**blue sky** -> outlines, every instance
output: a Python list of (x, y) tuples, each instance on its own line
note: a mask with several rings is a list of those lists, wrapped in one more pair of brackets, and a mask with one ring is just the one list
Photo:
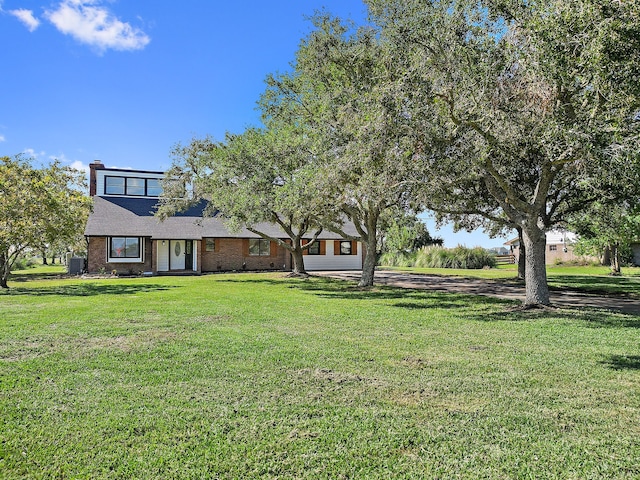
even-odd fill
[[(177, 143), (208, 135), (221, 139), (226, 131), (239, 132), (260, 121), (255, 107), (268, 73), (287, 70), (300, 41), (310, 31), (310, 23), (304, 18), (323, 8), (334, 14), (360, 22), (366, 18), (365, 5), (359, 0), (289, 0), (220, 2), (188, 0), (183, 2), (103, 0), (0, 0), (0, 38), (3, 75), (0, 93), (0, 156), (26, 153), (42, 163), (57, 158), (67, 165), (86, 169), (91, 160), (100, 159), (108, 167), (163, 170), (171, 164), (170, 148)], [(445, 238), (445, 245), (498, 246), (503, 240), (490, 240), (479, 232), (472, 234), (454, 234), (448, 229), (436, 232), (432, 222), (427, 221), (430, 231)]]

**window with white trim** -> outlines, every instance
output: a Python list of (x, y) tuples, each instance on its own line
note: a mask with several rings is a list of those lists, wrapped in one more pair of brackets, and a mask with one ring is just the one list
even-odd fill
[(129, 262), (134, 263), (143, 261), (143, 239), (140, 237), (108, 237), (108, 262)]

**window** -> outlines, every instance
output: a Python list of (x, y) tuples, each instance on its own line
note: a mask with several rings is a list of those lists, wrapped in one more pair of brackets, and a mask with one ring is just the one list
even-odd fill
[(108, 244), (108, 261), (129, 261), (135, 261), (142, 262), (142, 242), (140, 237), (110, 237)]
[(340, 241), (340, 255), (351, 255), (352, 253), (352, 242), (350, 241)]
[(215, 239), (213, 238), (209, 238), (205, 239), (205, 251), (210, 252), (214, 252), (215, 250)]
[(357, 255), (358, 253), (357, 241), (343, 240), (334, 240), (334, 255)]
[(154, 179), (146, 179), (146, 195), (152, 197), (159, 197), (162, 193), (162, 189), (161, 185), (160, 180)]
[(153, 197), (159, 197), (162, 193), (162, 187), (159, 179), (151, 179), (136, 177), (131, 177), (105, 176), (105, 185), (104, 194), (109, 195), (146, 196)]
[(549, 251), (557, 251), (557, 245), (549, 245)]
[(320, 255), (320, 241), (316, 241), (315, 243), (308, 248), (308, 255)]
[(125, 195), (125, 177), (119, 177), (105, 176), (105, 194), (110, 195)]
[(126, 194), (134, 196), (145, 196), (145, 179), (139, 178), (135, 178), (128, 177), (126, 180)]
[(249, 256), (270, 256), (270, 241), (266, 239), (249, 239)]

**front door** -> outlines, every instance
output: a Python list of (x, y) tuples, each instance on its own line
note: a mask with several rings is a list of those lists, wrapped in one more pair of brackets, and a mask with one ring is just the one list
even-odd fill
[(185, 270), (185, 263), (186, 251), (185, 246), (186, 240), (171, 240), (169, 245), (170, 263), (170, 270)]

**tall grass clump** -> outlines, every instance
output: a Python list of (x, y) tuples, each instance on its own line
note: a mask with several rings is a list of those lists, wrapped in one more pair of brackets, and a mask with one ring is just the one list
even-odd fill
[(380, 256), (378, 261), (378, 265), (382, 266), (395, 267), (411, 267), (415, 266), (417, 252), (413, 252), (409, 253), (405, 252), (386, 252)]
[(415, 263), (415, 267), (432, 268), (476, 269), (496, 266), (496, 261), (495, 256), (480, 247), (468, 248), (460, 245), (454, 248), (449, 249), (438, 246), (429, 246), (421, 248), (417, 253)]

